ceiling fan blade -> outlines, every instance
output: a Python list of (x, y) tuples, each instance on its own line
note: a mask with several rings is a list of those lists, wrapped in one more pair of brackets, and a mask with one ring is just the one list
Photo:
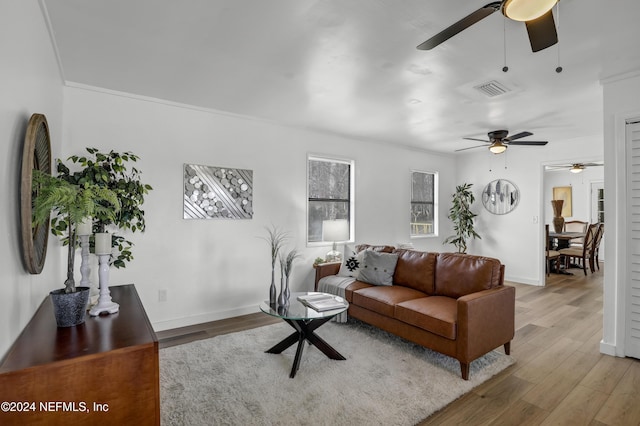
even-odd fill
[(457, 34), (500, 9), (501, 2), (497, 1), (488, 4), (481, 8), (473, 12), (455, 23), (429, 39), (417, 46), (417, 49), (422, 50), (430, 50)]
[(547, 48), (557, 43), (558, 41), (557, 33), (552, 11), (552, 9), (537, 19), (525, 22), (531, 46), (533, 53)]
[(546, 145), (549, 141), (511, 141), (513, 142), (508, 142), (508, 145), (515, 145), (528, 146), (526, 145), (533, 146), (542, 146)]
[(462, 139), (466, 140), (479, 141), (481, 142), (490, 143), (492, 142), (486, 140), (474, 138), (468, 138), (466, 137)]
[(478, 146), (469, 147), (455, 150), (454, 152), (458, 152), (468, 150), (483, 147), (485, 147), (486, 149), (486, 145), (476, 145)]
[(510, 141), (533, 135), (531, 132), (525, 131), (526, 132), (521, 132), (512, 136), (507, 137), (505, 140)]

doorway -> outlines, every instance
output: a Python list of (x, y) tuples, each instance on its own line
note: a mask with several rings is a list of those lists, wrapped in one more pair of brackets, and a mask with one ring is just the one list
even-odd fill
[[(591, 183), (590, 197), (591, 195), (591, 208), (590, 223), (604, 223), (605, 219), (604, 208), (604, 181), (595, 181)], [(598, 255), (599, 262), (604, 262), (604, 235), (603, 235)]]

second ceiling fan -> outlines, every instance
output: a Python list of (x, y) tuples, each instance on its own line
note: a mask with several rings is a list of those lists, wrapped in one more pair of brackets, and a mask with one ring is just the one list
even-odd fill
[(540, 51), (557, 43), (558, 39), (552, 8), (559, 0), (504, 0), (489, 3), (468, 15), (416, 47), (420, 50), (430, 50), (498, 10), (506, 17), (513, 20), (525, 22), (531, 46), (533, 52)]
[(486, 145), (479, 145), (471, 147), (459, 149), (454, 152), (457, 152), (480, 147), (485, 147), (489, 144), (488, 148), (492, 153), (497, 154), (503, 153), (511, 145), (536, 146), (545, 146), (549, 141), (521, 141), (517, 140), (528, 136), (532, 136), (533, 134), (527, 131), (518, 133), (508, 137), (508, 130), (495, 130), (495, 131), (488, 132), (489, 141), (473, 138), (464, 138), (462, 139), (484, 142)]

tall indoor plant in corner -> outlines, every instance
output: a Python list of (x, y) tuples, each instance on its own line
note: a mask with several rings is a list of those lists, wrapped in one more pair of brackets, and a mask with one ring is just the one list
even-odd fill
[[(143, 206), (145, 196), (153, 188), (149, 185), (141, 182), (141, 171), (130, 164), (139, 161), (138, 156), (130, 152), (117, 152), (112, 150), (108, 152), (101, 152), (95, 148), (86, 148), (88, 155), (82, 156), (74, 155), (68, 158), (73, 164), (82, 167), (74, 172), (61, 161), (57, 161), (57, 170), (60, 176), (70, 183), (80, 185), (88, 183), (103, 188), (109, 189), (115, 193), (120, 204), (120, 210), (114, 215), (110, 215), (103, 211), (97, 212), (94, 216), (94, 232), (106, 232), (108, 226), (113, 226), (112, 247), (116, 247), (117, 251), (112, 257), (113, 266), (118, 268), (126, 267), (126, 262), (133, 260), (132, 249), (133, 243), (122, 236), (117, 234), (118, 230), (138, 231), (143, 232), (146, 227)], [(102, 201), (103, 206), (107, 205)]]
[(89, 293), (89, 287), (76, 287), (74, 277), (74, 264), (76, 244), (76, 226), (84, 220), (98, 215), (113, 216), (120, 210), (120, 204), (116, 195), (113, 191), (88, 183), (78, 185), (70, 183), (59, 176), (55, 177), (45, 173), (34, 172), (33, 189), (35, 195), (33, 199), (33, 221), (36, 225), (45, 223), (53, 212), (55, 216), (52, 220), (56, 225), (51, 228), (53, 235), (63, 236), (66, 231), (68, 249), (67, 272), (64, 289), (55, 290), (50, 293), (54, 304), (54, 311), (58, 326), (65, 327), (79, 324), (84, 322), (84, 315)]
[(455, 235), (450, 236), (445, 239), (444, 243), (452, 244), (457, 248), (459, 253), (466, 253), (467, 247), (467, 240), (471, 238), (476, 238), (481, 239), (480, 235), (474, 230), (474, 218), (478, 215), (471, 211), (470, 206), (476, 200), (471, 190), (472, 184), (465, 183), (456, 187), (456, 191), (452, 196), (452, 206), (449, 211), (448, 217), (454, 224)]

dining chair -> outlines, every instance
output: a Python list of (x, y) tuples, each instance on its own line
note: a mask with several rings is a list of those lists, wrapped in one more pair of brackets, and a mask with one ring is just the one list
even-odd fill
[(565, 260), (565, 268), (568, 269), (571, 264), (571, 260), (579, 261), (586, 277), (587, 274), (587, 262), (591, 260), (591, 256), (594, 247), (593, 245), (597, 224), (590, 224), (587, 229), (584, 239), (584, 242), (581, 248), (573, 247), (566, 248), (559, 250), (560, 254), (564, 256)]
[[(586, 233), (589, 223), (585, 221), (575, 220), (570, 221), (565, 221), (563, 229), (564, 232), (577, 232)], [(572, 247), (582, 248), (584, 242), (584, 238), (577, 238), (569, 240), (569, 246)]]
[(555, 250), (551, 250), (550, 247), (549, 228), (549, 224), (545, 224), (545, 244), (546, 264), (545, 262), (546, 268), (546, 273), (549, 277), (552, 262), (555, 263), (555, 271), (559, 273), (560, 261), (560, 252)]
[(594, 236), (593, 249), (591, 253), (590, 264), (591, 269), (592, 273), (595, 272), (595, 268), (599, 269), (599, 250), (603, 235), (604, 231), (604, 223), (600, 222), (597, 224), (597, 228)]

